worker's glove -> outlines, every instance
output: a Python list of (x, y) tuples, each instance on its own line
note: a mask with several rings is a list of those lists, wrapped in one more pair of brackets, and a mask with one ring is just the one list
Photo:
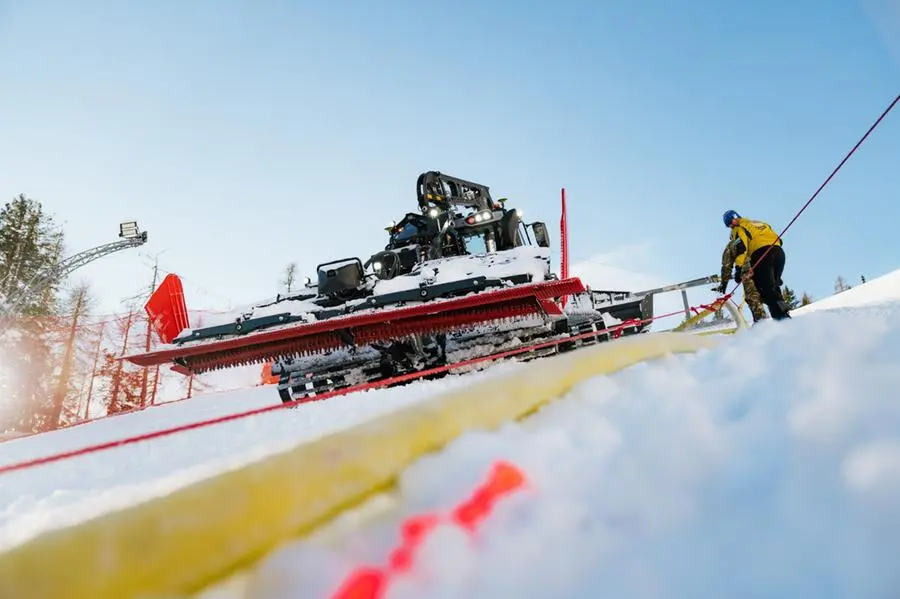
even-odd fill
[(725, 294), (727, 288), (728, 280), (726, 279), (721, 282), (719, 286), (714, 288), (713, 290), (717, 292), (721, 295)]
[(734, 280), (736, 283), (740, 283), (742, 279), (742, 277), (741, 268), (737, 266), (734, 267), (733, 276)]

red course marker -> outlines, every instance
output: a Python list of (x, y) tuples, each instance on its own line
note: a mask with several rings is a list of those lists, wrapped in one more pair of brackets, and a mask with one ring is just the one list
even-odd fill
[(448, 515), (436, 514), (423, 514), (410, 517), (401, 524), (400, 545), (390, 554), (387, 567), (381, 568), (365, 566), (353, 571), (330, 599), (383, 599), (392, 576), (409, 572), (413, 565), (415, 554), (429, 533), (441, 522), (451, 522), (474, 534), (479, 523), (489, 516), (496, 502), (504, 496), (525, 486), (525, 476), (515, 465), (501, 461), (494, 464), (486, 481), (476, 489), (472, 496), (459, 504)]

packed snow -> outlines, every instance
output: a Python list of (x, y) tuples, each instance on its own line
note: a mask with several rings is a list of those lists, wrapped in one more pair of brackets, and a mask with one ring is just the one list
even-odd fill
[[(528, 490), (500, 501), (474, 541), (451, 527), (439, 528), (423, 545), (411, 572), (395, 581), (386, 595), (392, 599), (423, 597), (759, 597), (879, 598), (893, 596), (900, 585), (895, 555), (900, 551), (900, 405), (895, 398), (900, 379), (895, 357), (900, 351), (900, 270), (795, 312), (793, 321), (766, 321), (733, 336), (723, 336), (717, 348), (631, 367), (617, 374), (592, 378), (530, 419), (492, 431), (470, 431), (442, 451), (419, 460), (403, 476), (393, 502), (375, 518), (360, 517), (353, 528), (288, 544), (268, 556), (234, 586), (208, 593), (204, 599), (235, 598), (328, 597), (353, 567), (383, 563), (396, 544), (400, 521), (411, 515), (450, 507), (468, 496), (496, 458), (509, 459), (528, 477)], [(0, 547), (15, 543), (37, 532), (164, 492), (215, 472), (430, 397), (433, 393), (528, 364), (508, 364), (483, 373), (334, 399), (0, 476)], [(207, 396), (47, 434), (0, 444), (0, 464), (271, 403), (273, 390), (269, 387)]]
[(847, 308), (851, 309), (863, 306), (869, 306), (888, 305), (900, 301), (900, 271), (894, 271), (860, 285), (824, 298), (796, 310), (794, 314), (805, 314), (822, 310), (835, 310)]
[[(418, 382), (402, 387), (374, 390), (269, 412), (104, 451), (0, 475), (0, 550), (21, 542), (41, 532), (69, 524), (166, 493), (228, 469), (235, 468), (414, 403), (442, 391), (462, 386), (477, 377), (501, 376), (512, 368), (522, 368), (528, 365), (507, 363), (479, 373)], [(158, 405), (143, 411), (95, 420), (75, 427), (0, 443), (0, 467), (89, 446), (204, 420), (281, 404), (274, 386), (264, 387), (197, 396), (188, 400)]]
[(494, 432), (470, 431), (440, 453), (423, 458), (403, 475), (393, 506), (371, 521), (336, 534), (288, 544), (269, 556), (247, 576), (205, 596), (277, 599), (298, 596), (329, 597), (353, 568), (384, 563), (398, 543), (400, 522), (411, 515), (447, 510), (470, 494), (495, 460), (504, 458), (522, 468), (529, 480), (529, 490), (501, 501), (474, 541), (455, 526), (443, 526), (424, 542), (411, 573), (394, 580), (386, 598), (607, 597), (737, 598), (776, 597), (858, 598), (894, 596), (900, 586), (896, 557), (900, 548), (900, 405), (895, 398), (900, 379), (895, 357), (900, 351), (900, 271), (873, 285), (883, 295), (881, 305), (852, 308), (851, 297), (842, 297), (841, 311), (807, 311), (790, 322), (767, 321), (724, 341), (715, 349), (636, 366), (613, 376), (595, 377), (530, 419)]

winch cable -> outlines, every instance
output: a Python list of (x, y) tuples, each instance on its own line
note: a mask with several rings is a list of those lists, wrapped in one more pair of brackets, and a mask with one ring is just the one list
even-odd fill
[[(778, 240), (782, 239), (784, 235), (799, 218), (802, 214), (817, 197), (849, 159), (883, 120), (900, 101), (900, 94), (898, 94), (853, 147), (845, 156), (813, 194), (797, 212), (790, 221), (778, 235)], [(737, 283), (732, 291), (724, 295), (713, 303), (719, 304), (728, 301), (743, 283), (743, 279)], [(756, 262), (751, 265), (751, 272), (755, 269), (775, 246), (770, 244)]]

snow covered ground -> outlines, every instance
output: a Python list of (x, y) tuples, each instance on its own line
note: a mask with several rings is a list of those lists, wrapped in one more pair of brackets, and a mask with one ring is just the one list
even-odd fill
[[(446, 390), (469, 383), (474, 377), (497, 376), (528, 365), (508, 363), (472, 375), (456, 376), (389, 389), (375, 390), (306, 404), (296, 409), (281, 409), (215, 425), (0, 475), (0, 550), (23, 541), (42, 531), (73, 523), (104, 512), (157, 496), (227, 469), (234, 468), (288, 448), (352, 426)], [(143, 411), (107, 418), (66, 429), (0, 443), (0, 466), (6, 465), (216, 417), (281, 404), (273, 386), (199, 396), (185, 401), (158, 405)]]
[[(243, 596), (259, 599), (329, 596), (352, 567), (382, 563), (397, 543), (399, 521), (415, 513), (450, 507), (468, 495), (496, 458), (506, 458), (525, 471), (529, 489), (500, 502), (474, 542), (452, 527), (442, 528), (426, 541), (411, 573), (391, 587), (387, 597), (703, 597), (892, 597), (900, 587), (896, 556), (900, 550), (900, 384), (900, 271), (797, 311), (793, 321), (763, 323), (723, 341), (717, 349), (634, 367), (610, 377), (596, 377), (527, 421), (495, 431), (466, 434), (441, 453), (423, 459), (405, 474), (393, 508), (353, 531), (285, 545), (249, 574)], [(169, 490), (209, 473), (348, 426), (470, 380), (460, 377), (332, 400), (294, 410), (280, 411), (0, 477), (0, 547), (17, 542), (38, 531)], [(212, 395), (48, 434), (0, 444), (0, 464), (271, 403), (271, 388)]]
[(383, 564), (398, 541), (400, 522), (411, 515), (446, 510), (468, 495), (496, 458), (511, 461), (527, 473), (529, 490), (501, 501), (474, 541), (455, 526), (441, 527), (424, 543), (414, 568), (388, 589), (390, 599), (421, 597), (583, 597), (754, 598), (759, 597), (876, 598), (897, 596), (900, 586), (896, 557), (900, 548), (900, 371), (896, 366), (900, 343), (900, 272), (872, 284), (881, 294), (881, 305), (852, 309), (853, 295), (832, 303), (842, 311), (804, 310), (792, 322), (765, 322), (711, 350), (639, 366), (614, 376), (595, 378), (523, 424), (510, 424), (500, 431), (467, 433), (444, 452), (423, 459), (404, 475), (395, 506), (369, 524), (338, 535), (290, 544), (277, 551), (235, 588), (208, 597), (286, 598), (296, 596), (329, 597), (354, 567)]
[(863, 306), (871, 306), (891, 304), (900, 301), (900, 271), (895, 271), (869, 281), (864, 284), (819, 300), (797, 310), (795, 314), (806, 314), (823, 310), (853, 309)]

